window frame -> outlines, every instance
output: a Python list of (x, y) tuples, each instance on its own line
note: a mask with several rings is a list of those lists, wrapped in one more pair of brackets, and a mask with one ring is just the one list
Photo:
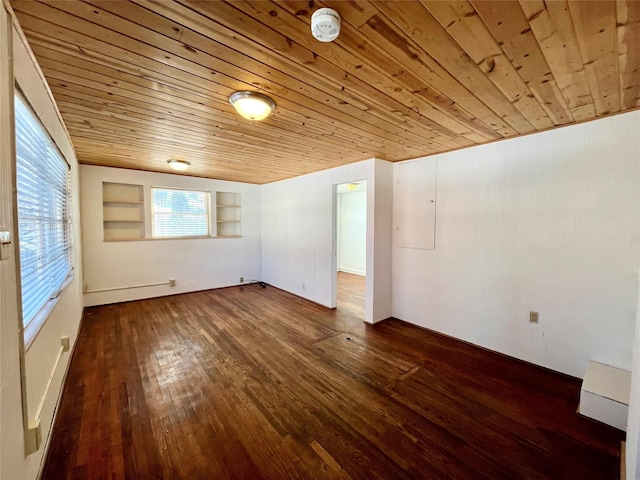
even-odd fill
[[(22, 333), (25, 351), (28, 350), (48, 320), (51, 314), (66, 290), (72, 282), (75, 276), (73, 204), (73, 183), (72, 166), (56, 143), (51, 133), (31, 103), (21, 89), (16, 85), (13, 96), (14, 135), (15, 149), (15, 187), (14, 194), (16, 222), (16, 241), (17, 245), (16, 272), (18, 279), (17, 284), (19, 295), (20, 329)], [(17, 104), (18, 100), (32, 116), (31, 120), (35, 120), (46, 137), (44, 141), (66, 167), (66, 188), (64, 194), (64, 212), (62, 224), (66, 231), (66, 247), (68, 266), (67, 274), (53, 291), (49, 298), (41, 304), (25, 325), (24, 308), (23, 275), (22, 266), (23, 262), (22, 243), (20, 237), (20, 217), (18, 174), (18, 138), (17, 131), (18, 125)]]
[[(151, 240), (166, 240), (197, 239), (212, 238), (212, 229), (213, 225), (212, 210), (212, 198), (211, 191), (198, 189), (150, 185), (150, 202), (151, 224)], [(156, 218), (154, 196), (154, 190), (163, 190), (187, 192), (191, 192), (205, 194), (205, 198), (207, 226), (207, 233), (203, 235), (184, 235), (162, 236), (156, 236), (155, 232)]]

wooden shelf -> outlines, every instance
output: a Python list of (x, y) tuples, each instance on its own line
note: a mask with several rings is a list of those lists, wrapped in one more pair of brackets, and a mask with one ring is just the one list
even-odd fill
[(239, 193), (229, 192), (216, 192), (216, 236), (223, 238), (237, 238), (241, 237), (241, 197)]
[(110, 221), (104, 223), (103, 237), (105, 241), (110, 241), (117, 240), (121, 241), (130, 240), (139, 240), (144, 239), (144, 223), (140, 222), (120, 222)]
[(145, 223), (144, 194), (142, 185), (114, 183), (110, 182), (103, 182), (103, 240), (108, 241), (117, 241), (140, 240), (145, 238)]
[(120, 222), (139, 223), (144, 223), (144, 220), (133, 220), (118, 218), (106, 218), (102, 221), (105, 222)]
[(116, 203), (117, 204), (144, 204), (144, 201), (133, 201), (119, 200), (103, 199), (103, 205), (106, 204)]

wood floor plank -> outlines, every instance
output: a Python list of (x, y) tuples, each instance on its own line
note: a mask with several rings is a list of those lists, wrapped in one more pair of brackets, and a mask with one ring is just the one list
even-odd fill
[(272, 287), (262, 288), (257, 284), (97, 307), (87, 308), (69, 371), (44, 470), (43, 479), (91, 478), (138, 479), (305, 479), (420, 479), (618, 479), (622, 432), (578, 416), (579, 381), (392, 319), (373, 326), (364, 323), (364, 277), (339, 273), (338, 308), (332, 311)]

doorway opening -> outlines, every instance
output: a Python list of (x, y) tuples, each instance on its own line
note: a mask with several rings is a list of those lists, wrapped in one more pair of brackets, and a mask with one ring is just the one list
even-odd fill
[(337, 185), (336, 190), (336, 278), (336, 307), (343, 312), (363, 320), (365, 316), (365, 295), (367, 251), (367, 186), (366, 181), (356, 181)]

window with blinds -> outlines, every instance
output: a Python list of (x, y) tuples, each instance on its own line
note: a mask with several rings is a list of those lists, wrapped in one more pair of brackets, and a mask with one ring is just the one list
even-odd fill
[(25, 337), (29, 340), (46, 320), (45, 306), (59, 295), (72, 271), (70, 205), (70, 169), (34, 112), (21, 96), (15, 95), (16, 170), (19, 243), (22, 298), (22, 314)]
[(152, 187), (151, 192), (152, 202), (152, 237), (157, 238), (165, 238), (210, 236), (210, 192)]

